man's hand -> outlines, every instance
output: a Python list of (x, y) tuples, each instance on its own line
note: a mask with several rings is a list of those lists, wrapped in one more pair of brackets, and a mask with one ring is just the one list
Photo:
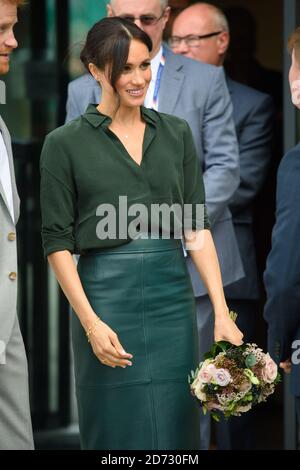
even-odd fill
[(290, 358), (284, 361), (279, 364), (280, 368), (282, 368), (286, 374), (290, 374), (291, 372), (291, 360)]

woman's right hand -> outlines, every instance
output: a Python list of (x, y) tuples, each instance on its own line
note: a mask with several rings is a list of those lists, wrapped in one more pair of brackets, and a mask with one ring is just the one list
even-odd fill
[(222, 313), (223, 314), (215, 313), (214, 339), (217, 342), (221, 341), (225, 341), (229, 342), (234, 345), (239, 346), (243, 344), (243, 333), (239, 329), (236, 324), (231, 318), (229, 313), (227, 306)]
[(95, 326), (90, 333), (89, 338), (93, 351), (102, 364), (112, 367), (112, 368), (119, 367), (125, 368), (132, 365), (132, 362), (130, 360), (133, 356), (125, 351), (120, 342), (117, 335), (107, 324), (100, 320)]

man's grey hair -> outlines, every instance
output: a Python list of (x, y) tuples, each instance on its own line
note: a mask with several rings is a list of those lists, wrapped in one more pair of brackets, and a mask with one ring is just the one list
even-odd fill
[[(159, 0), (161, 5), (161, 8), (164, 10), (168, 5), (168, 0)], [(113, 8), (117, 0), (110, 0), (110, 4)]]
[(223, 31), (229, 32), (229, 26), (228, 21), (224, 13), (220, 9), (216, 8), (215, 18), (216, 22), (216, 25)]
[(219, 8), (212, 4), (204, 2), (197, 2), (193, 4), (190, 6), (201, 5), (205, 5), (211, 8), (215, 23), (217, 29), (219, 29), (223, 31), (229, 32), (229, 24), (227, 19), (223, 11)]

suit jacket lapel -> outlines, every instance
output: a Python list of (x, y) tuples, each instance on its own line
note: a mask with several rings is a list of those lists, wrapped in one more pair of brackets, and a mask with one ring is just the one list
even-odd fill
[(176, 60), (176, 55), (168, 49), (166, 47), (166, 61), (162, 76), (161, 83), (161, 87), (159, 93), (159, 105), (158, 109), (159, 111), (171, 114), (173, 113), (182, 88), (185, 76), (182, 70), (182, 64), (178, 64)]
[(8, 209), (8, 205), (5, 194), (4, 189), (0, 180), (0, 194), (2, 198), (3, 199), (5, 204), (7, 207)]
[(226, 77), (226, 81), (228, 90), (230, 94), (231, 95), (232, 95), (234, 91), (233, 87), (233, 83), (229, 76), (227, 74)]
[[(2, 118), (0, 116), (0, 128), (6, 148), (8, 155), (9, 164), (11, 177), (12, 191), (13, 198), (14, 212), (15, 223), (17, 223), (19, 216), (19, 210), (20, 202), (18, 194), (16, 185), (14, 168), (12, 152), (11, 143), (9, 132)], [(0, 191), (4, 201), (7, 207), (8, 207), (3, 188), (0, 182)]]

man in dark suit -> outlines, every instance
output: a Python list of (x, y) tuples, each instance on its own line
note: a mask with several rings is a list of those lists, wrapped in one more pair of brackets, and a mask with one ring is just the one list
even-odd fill
[[(291, 392), (295, 397), (297, 416), (300, 425), (300, 250), (299, 246), (300, 234), (300, 143), (284, 156), (279, 167), (277, 178), (276, 221), (272, 236), (272, 248), (267, 260), (267, 266), (264, 275), (264, 279), (267, 296), (267, 301), (265, 307), (264, 316), (268, 324), (269, 351), (273, 358), (287, 374), (291, 372)], [(289, 78), (293, 104), (300, 110), (300, 27), (289, 38), (288, 48), (292, 58)]]
[[(233, 106), (233, 116), (239, 145), (240, 171), (241, 182), (229, 203), (229, 207), (232, 213), (235, 231), (245, 272), (245, 277), (238, 281), (225, 287), (225, 292), (228, 305), (230, 309), (238, 312), (237, 322), (244, 334), (244, 340), (254, 342), (257, 317), (257, 301), (259, 297), (259, 285), (253, 231), (253, 218), (252, 209), (253, 203), (264, 182), (271, 157), (271, 148), (273, 113), (273, 103), (270, 96), (234, 81), (227, 77), (227, 83)], [(229, 27), (225, 16), (222, 11), (211, 4), (200, 2), (189, 7), (179, 14), (174, 22), (170, 43), (174, 52), (203, 62), (222, 67), (229, 45)], [(241, 449), (251, 448), (249, 428), (249, 414), (235, 419), (233, 417), (228, 424), (224, 424), (225, 431), (222, 438), (218, 440), (219, 447), (228, 449)], [(207, 337), (212, 336), (211, 327), (203, 322), (203, 326), (200, 330), (200, 344), (205, 345)]]

